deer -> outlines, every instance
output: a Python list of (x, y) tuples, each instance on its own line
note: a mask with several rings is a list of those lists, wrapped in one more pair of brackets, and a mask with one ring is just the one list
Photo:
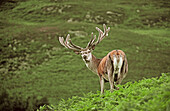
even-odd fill
[(104, 92), (104, 84), (105, 82), (109, 82), (110, 86), (110, 91), (112, 92), (115, 90), (119, 90), (119, 87), (116, 87), (116, 85), (121, 84), (122, 80), (126, 77), (128, 70), (128, 64), (127, 59), (125, 53), (121, 50), (113, 50), (110, 52), (104, 57), (100, 59), (97, 59), (92, 53), (98, 43), (99, 44), (107, 35), (108, 37), (108, 32), (110, 31), (110, 27), (107, 28), (105, 24), (103, 24), (104, 32), (100, 29), (97, 26), (96, 29), (99, 33), (97, 40), (96, 39), (96, 35), (92, 34), (94, 33), (92, 32), (90, 41), (88, 43), (85, 49), (77, 45), (73, 44), (73, 43), (70, 38), (70, 37), (69, 33), (64, 41), (64, 37), (59, 37), (59, 41), (61, 44), (62, 45), (68, 49), (70, 49), (74, 51), (77, 55), (81, 55), (81, 56), (87, 67), (89, 69), (94, 73), (98, 75), (100, 82), (101, 94), (105, 93)]

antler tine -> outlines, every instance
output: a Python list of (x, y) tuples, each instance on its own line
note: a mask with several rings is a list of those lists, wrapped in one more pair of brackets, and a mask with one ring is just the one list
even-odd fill
[(59, 40), (61, 44), (67, 48), (70, 48), (68, 47), (66, 42), (64, 42), (64, 38), (63, 37), (59, 37)]
[(83, 49), (81, 47), (76, 45), (72, 43), (71, 39), (69, 37), (69, 42), (71, 46), (80, 50)]
[(63, 37), (59, 37), (59, 40), (61, 44), (67, 48), (64, 43), (64, 38)]
[(96, 35), (94, 35), (94, 38), (91, 44), (93, 44), (96, 39)]
[(90, 41), (88, 42), (90, 43), (88, 43), (86, 48), (89, 48), (96, 39), (96, 36), (93, 36), (93, 32), (92, 32)]
[(70, 38), (70, 35), (68, 33), (66, 40), (67, 46), (75, 50), (81, 50), (82, 48), (78, 46), (73, 44)]
[(69, 49), (76, 50), (74, 51), (79, 51), (80, 50), (80, 46), (79, 49), (77, 45), (76, 47), (72, 42), (69, 41), (71, 41), (69, 33), (66, 38), (66, 41), (64, 43), (64, 38), (63, 37), (59, 37), (59, 40), (62, 45)]
[(96, 26), (96, 31), (97, 29), (99, 33), (97, 42), (94, 44), (98, 44), (100, 42), (101, 38), (102, 34), (103, 36), (103, 31), (97, 27)]
[(104, 34), (101, 38), (100, 40), (103, 40), (105, 36), (108, 36), (108, 32), (110, 31), (110, 27), (108, 27), (108, 30), (105, 24), (103, 24), (104, 30)]
[(108, 27), (108, 30), (105, 24), (103, 24), (104, 32), (100, 29), (97, 27), (96, 28), (96, 29), (99, 33), (98, 40), (94, 43), (93, 44), (94, 46), (101, 42), (104, 38), (106, 36), (108, 36), (108, 32), (110, 31), (110, 27)]

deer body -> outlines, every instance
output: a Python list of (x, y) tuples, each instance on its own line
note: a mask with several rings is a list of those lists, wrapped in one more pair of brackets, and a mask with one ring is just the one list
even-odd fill
[(99, 76), (100, 84), (101, 88), (101, 92), (103, 95), (104, 91), (104, 82), (109, 80), (111, 93), (114, 89), (119, 89), (115, 86), (115, 82), (116, 84), (120, 84), (124, 78), (125, 78), (128, 71), (128, 66), (127, 59), (125, 53), (121, 50), (114, 50), (110, 52), (104, 57), (101, 59), (97, 59), (93, 54), (92, 56), (92, 51), (93, 51), (96, 45), (102, 41), (105, 36), (107, 36), (110, 29), (110, 28), (107, 29), (105, 25), (103, 25), (104, 29), (104, 32), (102, 32), (99, 28), (95, 28), (99, 31), (99, 34), (97, 42), (94, 43), (96, 36), (93, 37), (93, 32), (92, 35), (91, 39), (89, 42), (86, 48), (82, 48), (73, 44), (68, 34), (68, 37), (67, 35), (66, 42), (64, 42), (64, 38), (63, 37), (59, 37), (59, 40), (61, 44), (67, 48), (71, 49), (77, 54), (81, 54), (82, 58), (86, 65), (91, 71)]
[(111, 76), (110, 78), (112, 78), (111, 83), (112, 85), (111, 90), (115, 89), (116, 88), (114, 84), (115, 81), (118, 84), (120, 84), (122, 80), (126, 77), (126, 73), (128, 72), (128, 64), (123, 64), (128, 61), (127, 60), (124, 52), (120, 50), (114, 50), (110, 52), (106, 56), (101, 59), (97, 59), (94, 55), (90, 54), (91, 55), (90, 59), (91, 57), (90, 61), (86, 61), (83, 57), (83, 59), (87, 67), (94, 73), (98, 75), (100, 79), (100, 83), (102, 87), (101, 88), (101, 93), (104, 93), (104, 84), (103, 80), (106, 81), (110, 81), (109, 78), (109, 76)]

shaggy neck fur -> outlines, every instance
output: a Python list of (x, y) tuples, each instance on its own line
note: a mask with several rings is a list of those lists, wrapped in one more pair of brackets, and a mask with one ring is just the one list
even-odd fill
[(86, 65), (93, 73), (98, 74), (98, 73), (97, 69), (99, 64), (101, 60), (102, 59), (98, 59), (93, 55), (91, 53), (91, 56), (90, 61), (85, 61), (84, 59), (84, 61)]

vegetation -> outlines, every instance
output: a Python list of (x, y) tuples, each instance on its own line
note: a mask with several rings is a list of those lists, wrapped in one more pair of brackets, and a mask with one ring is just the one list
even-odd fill
[(5, 89), (1, 87), (0, 98), (1, 98), (0, 103), (0, 110), (3, 111), (32, 111), (38, 109), (41, 105), (48, 104), (49, 104), (47, 98), (44, 97), (44, 98), (33, 96), (29, 96), (28, 98), (24, 98), (19, 94), (10, 95)]
[[(99, 88), (98, 77), (88, 70), (80, 57), (61, 46), (58, 40), (59, 35), (65, 37), (69, 32), (73, 42), (83, 47), (89, 42), (91, 32), (98, 33), (95, 29), (96, 26), (102, 28), (102, 24), (104, 23), (111, 28), (108, 38), (106, 38), (98, 45), (93, 53), (97, 58), (101, 58), (114, 49), (122, 49), (127, 55), (129, 66), (129, 73), (123, 83), (136, 81), (144, 78), (159, 77), (162, 72), (169, 72), (170, 66), (169, 55), (170, 39), (169, 24), (170, 20), (169, 15), (169, 0), (147, 0), (143, 1), (139, 0), (133, 0), (129, 1), (125, 0), (79, 0), (79, 3), (75, 0), (0, 0), (0, 7), (0, 76), (0, 94), (5, 94), (2, 104), (0, 104), (0, 110), (10, 104), (11, 104), (11, 110), (15, 110), (15, 104), (20, 104), (24, 110), (31, 108), (36, 109), (39, 105), (39, 103), (35, 104), (35, 101), (39, 101), (43, 98), (46, 98), (48, 102), (45, 102), (41, 104), (57, 104), (62, 99), (66, 99), (75, 96), (80, 96), (89, 92), (95, 93)], [(27, 98), (35, 98), (29, 102)], [(4, 100), (9, 104), (3, 105)], [(107, 84), (105, 89), (109, 89), (109, 85)], [(32, 106), (28, 108), (28, 103)], [(110, 94), (107, 90), (106, 94)], [(21, 101), (17, 103), (14, 101)]]
[(169, 111), (170, 107), (170, 99), (169, 101), (170, 95), (170, 73), (166, 73), (168, 74), (164, 74), (159, 78), (154, 78), (141, 80), (137, 82), (135, 81), (134, 83), (130, 82), (127, 83), (121, 86), (120, 85), (120, 90), (117, 90), (112, 93), (109, 92), (111, 91), (106, 91), (104, 95), (101, 95), (99, 91), (95, 94), (96, 93), (88, 93), (84, 95), (84, 97), (73, 96), (73, 97), (68, 99), (68, 100), (61, 100), (57, 106), (51, 105), (45, 105), (41, 107), (38, 111), (47, 111), (45, 110), (52, 111), (80, 111)]

